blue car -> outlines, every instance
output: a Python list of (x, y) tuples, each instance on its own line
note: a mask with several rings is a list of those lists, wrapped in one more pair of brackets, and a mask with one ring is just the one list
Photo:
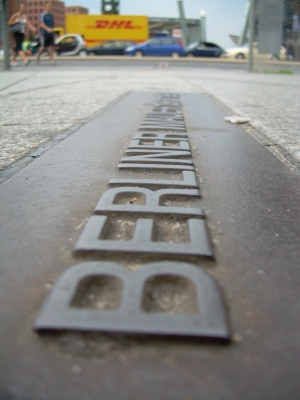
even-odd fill
[(182, 40), (175, 38), (156, 38), (158, 39), (153, 39), (146, 42), (140, 45), (132, 46), (126, 49), (125, 54), (129, 56), (134, 56), (138, 57), (147, 56), (170, 57), (168, 56), (175, 57), (181, 57), (185, 56), (185, 52)]

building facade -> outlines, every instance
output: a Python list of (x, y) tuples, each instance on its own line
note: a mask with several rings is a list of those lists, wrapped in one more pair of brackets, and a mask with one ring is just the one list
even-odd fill
[[(179, 37), (181, 37), (181, 23), (179, 18), (161, 18), (149, 17), (149, 34), (150, 38), (167, 36), (172, 38), (174, 30), (180, 30), (180, 34)], [(186, 23), (188, 35), (188, 42), (191, 43), (196, 42), (200, 40), (200, 23), (199, 19), (186, 19)]]
[(293, 19), (294, 15), (298, 15), (298, 20), (300, 17), (300, 0), (285, 0), (284, 3), (284, 14), (283, 35), (283, 41), (287, 41), (292, 39), (293, 37)]
[[(19, 3), (24, 3), (26, 12), (26, 16), (32, 25), (37, 29), (40, 27), (40, 15), (44, 12), (45, 8), (46, 0), (26, 0), (20, 1), (14, 0), (10, 0), (9, 5), (9, 11), (10, 15), (14, 14)], [(60, 27), (65, 29), (65, 5), (63, 1), (55, 0), (49, 0), (51, 6), (52, 14), (54, 15), (55, 27)]]
[(66, 14), (88, 14), (89, 12), (89, 10), (87, 8), (79, 6), (73, 5), (75, 6), (67, 6), (65, 7), (66, 11)]
[(20, 3), (16, 0), (11, 0), (8, 2), (9, 8), (9, 14), (10, 16), (14, 14), (15, 12), (16, 14), (17, 6)]
[[(37, 28), (39, 27), (40, 23), (40, 15), (44, 12), (45, 8), (46, 1), (44, 0), (35, 1), (31, 0), (24, 1), (26, 8), (26, 15), (30, 22)], [(54, 17), (55, 27), (61, 27), (65, 30), (65, 5), (63, 1), (55, 0), (50, 1), (51, 7), (51, 11)]]

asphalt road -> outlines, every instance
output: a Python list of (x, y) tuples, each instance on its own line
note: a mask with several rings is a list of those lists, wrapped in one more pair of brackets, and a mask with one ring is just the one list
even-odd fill
[(81, 67), (83, 62), (85, 66), (92, 67), (96, 67), (103, 66), (107, 67), (111, 66), (116, 67), (129, 67), (131, 66), (136, 67), (157, 68), (161, 69), (166, 68), (199, 68), (203, 67), (208, 68), (237, 69), (245, 69), (245, 63), (231, 63), (225, 62), (211, 61), (191, 60), (172, 60), (168, 58), (156, 58), (152, 60), (151, 58), (139, 59), (124, 59), (119, 57), (116, 59), (104, 57), (99, 57), (92, 59), (88, 58), (84, 60), (80, 59), (67, 60), (66, 58), (62, 59), (58, 57), (56, 60), (58, 66), (69, 66), (69, 65)]
[[(61, 67), (84, 67), (88, 68), (111, 67), (118, 67), (122, 68), (126, 67), (151, 68), (165, 69), (172, 68), (206, 68), (204, 69), (211, 68), (223, 70), (238, 70), (245, 71), (247, 68), (247, 60), (233, 60), (231, 61), (219, 59), (176, 59), (152, 57), (142, 58), (140, 59), (128, 57), (99, 57), (89, 57), (85, 58), (79, 57), (56, 57), (56, 66)], [(279, 69), (290, 69), (300, 74), (300, 64), (298, 63), (272, 61), (262, 65), (257, 66), (257, 69), (265, 68), (266, 69), (270, 69), (275, 67)], [(41, 63), (38, 65), (33, 57), (31, 64), (25, 69), (30, 69), (48, 65), (48, 58), (41, 58)], [(3, 69), (3, 60), (0, 60), (0, 69)], [(24, 68), (20, 61), (17, 69)]]

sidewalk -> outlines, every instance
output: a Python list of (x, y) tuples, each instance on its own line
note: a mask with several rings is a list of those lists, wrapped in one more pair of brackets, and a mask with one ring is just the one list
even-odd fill
[[(103, 400), (199, 400), (258, 400), (298, 400), (299, 386), (298, 362), (300, 353), (298, 324), (299, 260), (300, 176), (286, 167), (241, 127), (227, 123), (224, 119), (228, 111), (217, 104), (213, 98), (203, 93), (182, 93), (173, 101), (161, 102), (161, 92), (132, 92), (122, 98), (0, 185), (1, 208), (0, 325), (0, 399)], [(221, 313), (214, 311), (218, 291), (209, 289), (197, 272), (202, 272), (219, 290), (224, 300), (223, 319), (228, 319), (230, 340), (225, 342), (211, 340)], [(157, 104), (169, 104), (168, 111), (182, 109), (187, 130), (180, 131), (180, 141), (169, 137), (182, 129), (182, 122), (164, 122), (144, 114), (152, 106), (157, 111)], [(174, 321), (180, 318), (180, 329), (203, 327), (200, 320), (206, 319), (214, 329), (194, 339), (189, 336), (162, 336)], [(137, 139), (154, 133), (144, 127), (154, 121), (170, 128), (158, 128), (159, 139)], [(157, 275), (142, 287), (138, 278), (144, 270), (164, 273), (160, 280)], [(37, 319), (50, 295), (54, 297), (45, 319)], [(137, 160), (133, 157), (139, 153), (161, 158)], [(162, 190), (160, 200), (149, 201), (158, 188)], [(130, 300), (132, 308), (118, 302), (120, 298)], [(143, 330), (143, 335), (127, 335), (122, 328), (131, 333)], [(123, 282), (122, 297), (120, 287), (112, 278)], [(229, 338), (223, 328), (218, 337)], [(127, 292), (122, 276), (128, 276)], [(201, 294), (193, 290), (202, 283)], [(143, 319), (133, 320), (141, 311)], [(157, 318), (165, 322), (158, 327)], [(184, 271), (185, 279), (178, 279)]]
[(91, 69), (81, 68), (68, 69), (57, 66), (53, 68), (41, 67), (38, 72), (31, 68), (0, 73), (0, 128), (1, 138), (0, 171), (21, 159), (40, 146), (48, 147), (65, 137), (88, 121), (93, 115), (123, 94), (130, 91), (164, 91), (188, 93), (208, 93), (231, 110), (233, 114), (251, 117), (250, 126), (245, 128), (292, 169), (299, 169), (300, 155), (300, 118), (298, 110), (300, 102), (300, 75), (250, 74), (245, 72), (210, 69), (174, 69), (132, 68), (128, 69), (112, 68)]
[[(1, 206), (0, 321), (0, 399), (103, 400), (216, 400), (298, 400), (299, 386), (299, 302), (295, 301), (299, 293), (300, 177), (298, 171), (299, 137), (296, 105), (299, 98), (299, 76), (249, 75), (245, 73), (213, 70), (114, 68), (68, 70), (54, 67), (11, 72), (2, 75), (1, 110), (6, 152), (6, 174), (0, 187)], [(233, 125), (224, 120), (232, 112), (250, 116), (255, 127)], [(285, 141), (286, 150), (270, 143), (275, 139)], [(148, 281), (138, 278), (148, 271)], [(44, 315), (46, 301), (50, 306)]]

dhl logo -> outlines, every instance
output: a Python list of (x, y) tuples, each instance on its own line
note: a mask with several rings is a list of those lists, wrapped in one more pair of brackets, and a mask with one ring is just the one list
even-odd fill
[(132, 20), (116, 20), (112, 21), (106, 20), (98, 20), (96, 21), (95, 22), (95, 26), (88, 26), (89, 29), (142, 29), (142, 26), (136, 26), (134, 25)]

